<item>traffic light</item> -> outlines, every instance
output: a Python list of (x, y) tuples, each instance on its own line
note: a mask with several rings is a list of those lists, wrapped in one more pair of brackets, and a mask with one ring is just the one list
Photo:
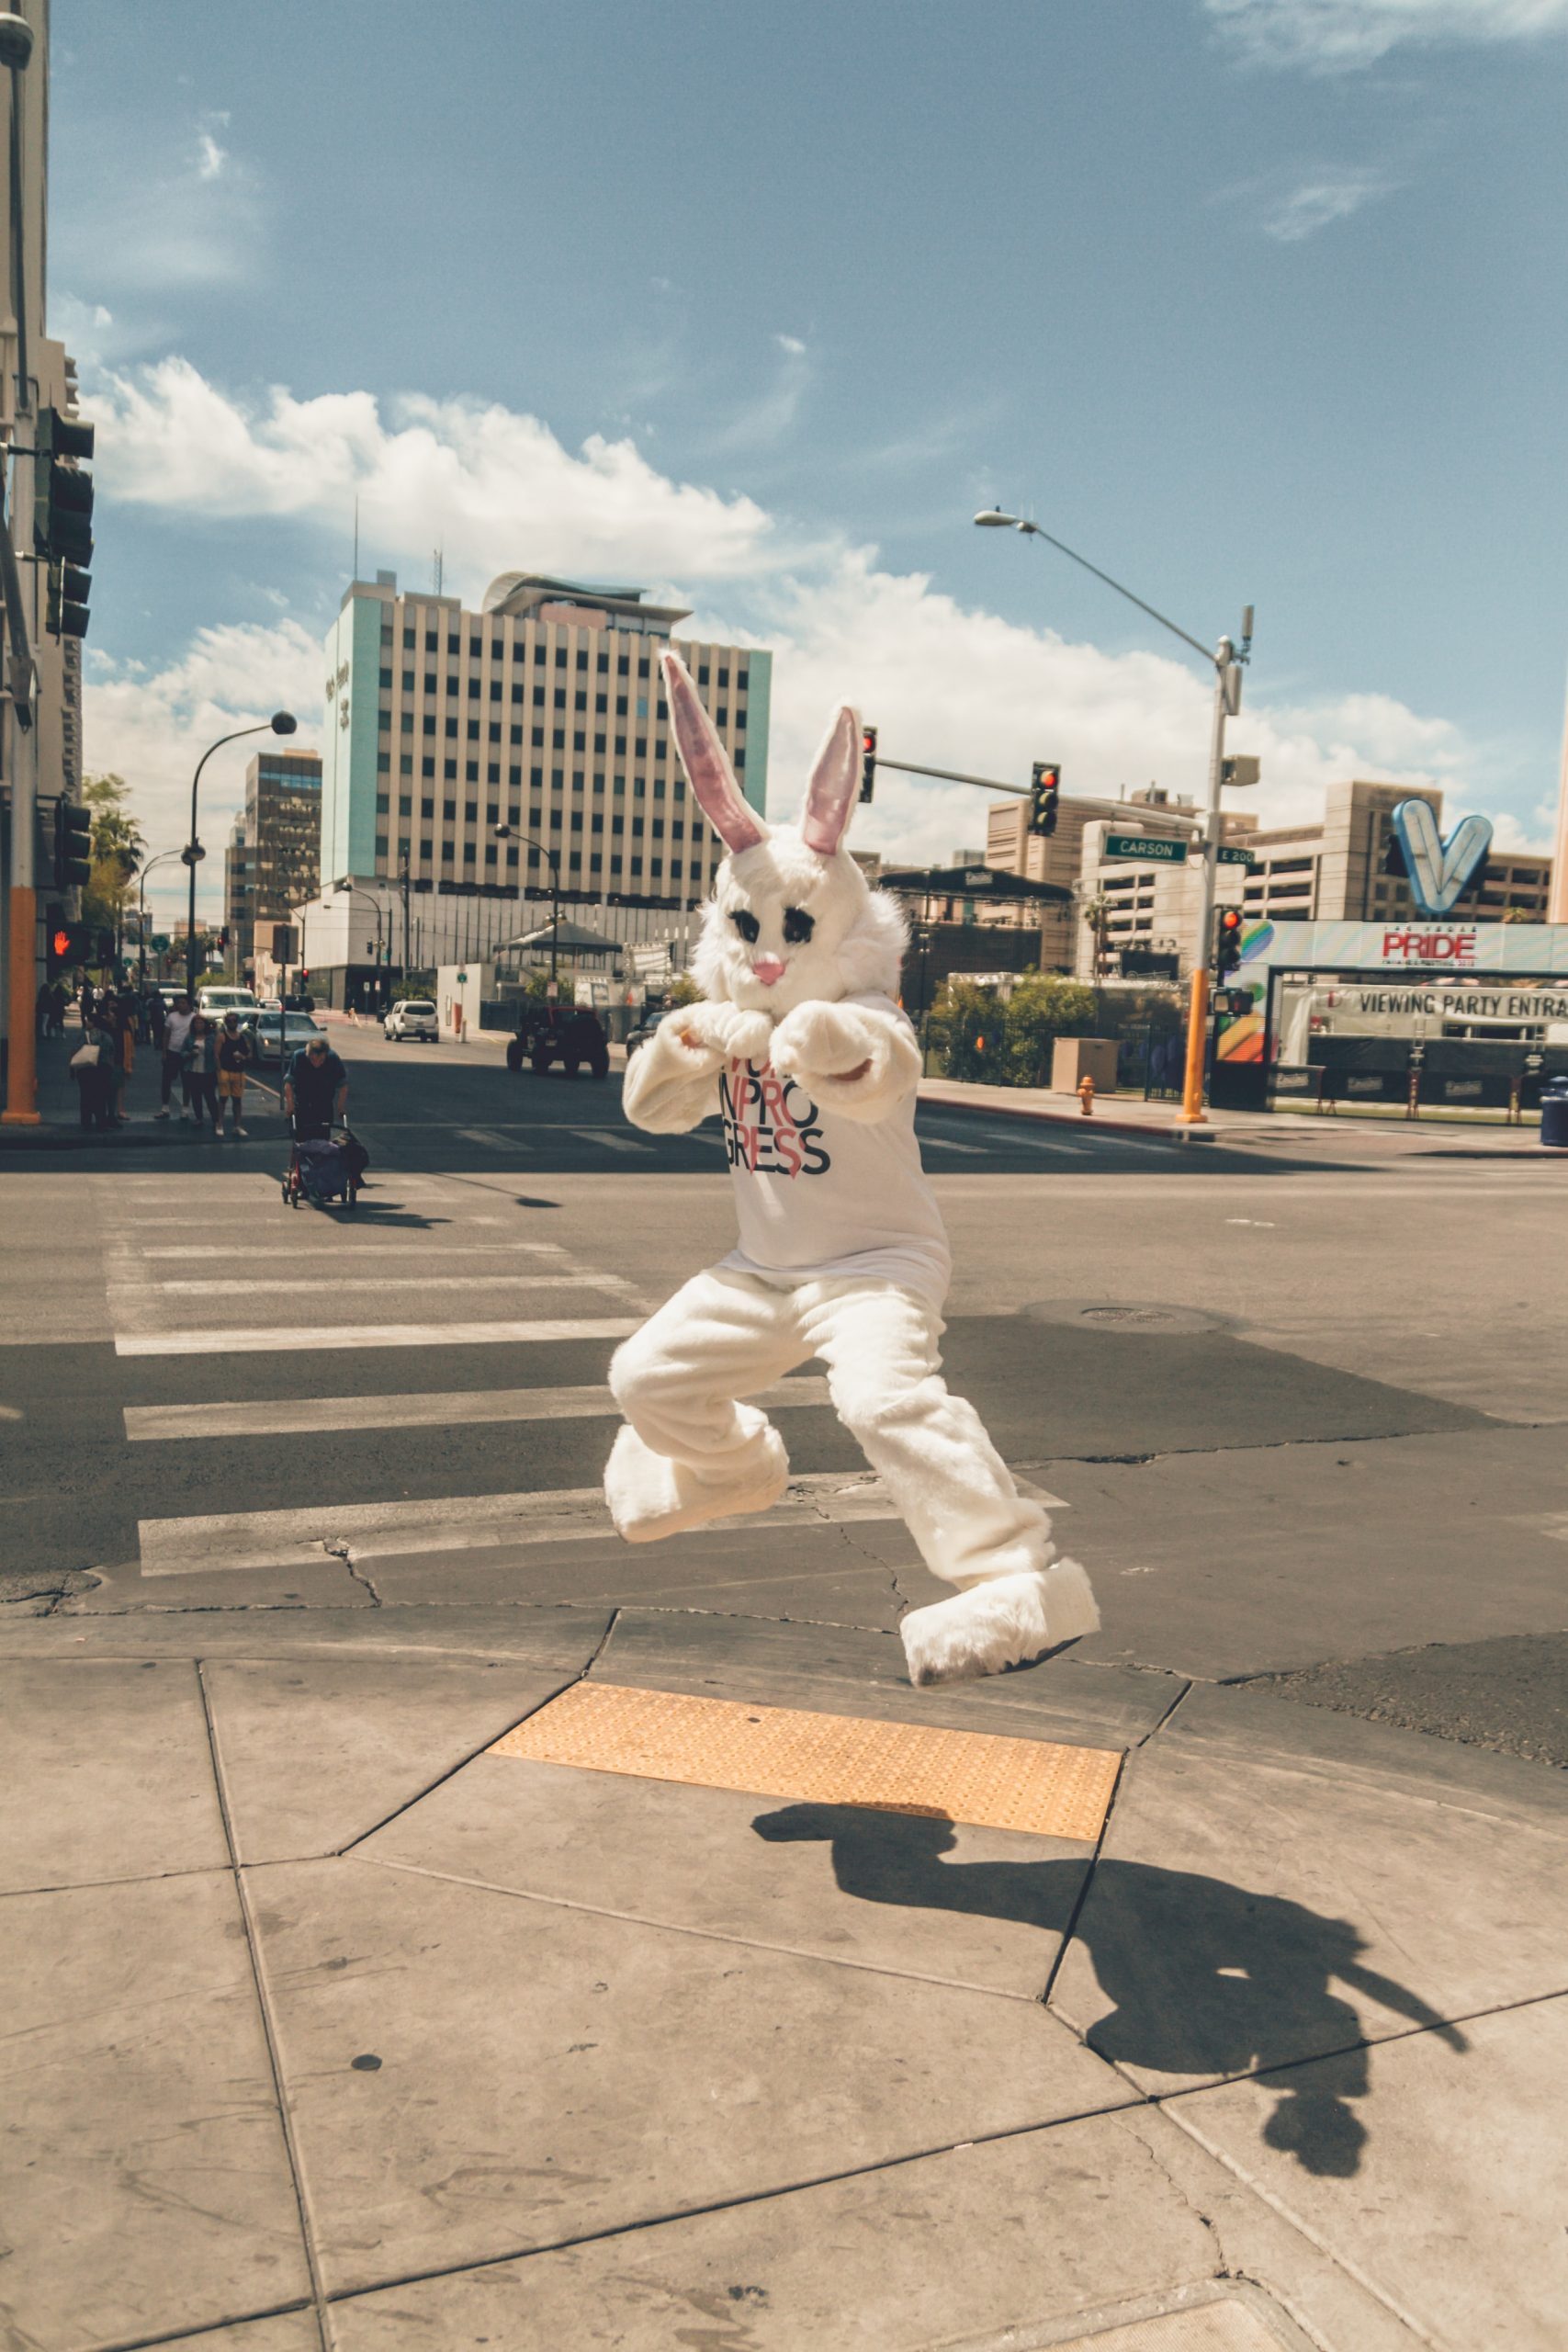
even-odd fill
[(863, 770), (859, 799), (861, 804), (870, 803), (873, 799), (874, 781), (878, 731), (874, 726), (865, 726), (862, 731)]
[(46, 912), (46, 961), (48, 977), (51, 981), (73, 967), (87, 962), (89, 954), (87, 927), (82, 923), (70, 921), (59, 906), (51, 906)]
[(74, 564), (62, 561), (49, 565), (46, 574), (46, 627), (51, 635), (80, 639), (87, 634), (89, 617), (86, 600), (91, 589), (90, 574)]
[(1061, 772), (1059, 764), (1035, 762), (1032, 770), (1031, 799), (1028, 830), (1032, 836), (1048, 837), (1054, 834), (1057, 825)]
[(62, 795), (55, 802), (54, 888), (61, 891), (82, 887), (91, 878), (91, 810)]
[(94, 456), (95, 429), (92, 424), (64, 417), (51, 406), (39, 413), (35, 441), (34, 552), (47, 561), (88, 567), (93, 556), (92, 515), (95, 496), (92, 478), (78, 468)]
[(1243, 910), (1233, 907), (1221, 907), (1215, 910), (1213, 960), (1216, 976), (1222, 979), (1240, 966)]

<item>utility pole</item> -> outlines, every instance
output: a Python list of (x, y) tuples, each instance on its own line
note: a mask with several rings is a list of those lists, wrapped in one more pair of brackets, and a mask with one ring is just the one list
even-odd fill
[(9, 429), (9, 494), (0, 526), (6, 535), (5, 581), (8, 650), (5, 770), (10, 784), (10, 885), (6, 912), (7, 1081), (5, 1123), (37, 1125), (36, 1017), (37, 910), (36, 842), (39, 751), (34, 705), (36, 669), (30, 648), (37, 642), (37, 565), (28, 567), (28, 590), (23, 591), (17, 557), (33, 553), (34, 456), (17, 445), (31, 438), (26, 428), (35, 415), (27, 338), (28, 293), (26, 283), (23, 154), (23, 76), (34, 46), (31, 30), (22, 19), (8, 17), (0, 62), (8, 71), (9, 271), (16, 360), (8, 401), (0, 390), (0, 410)]
[(1163, 627), (1213, 666), (1215, 680), (1207, 797), (1201, 831), (1192, 845), (1201, 859), (1200, 922), (1191, 975), (1185, 1084), (1179, 1121), (1190, 1127), (1206, 1124), (1202, 1097), (1206, 1053), (1213, 921), (1221, 824), (1221, 794), (1224, 781), (1225, 720), (1240, 708), (1243, 667), (1250, 658), (1255, 607), (1245, 607), (1239, 645), (1222, 636), (1213, 652), (1168, 616), (1031, 520), (1019, 518), (998, 508), (978, 514), (973, 519), (977, 526), (1010, 528), (1042, 540), (1067, 557)]
[(403, 951), (400, 973), (403, 995), (407, 995), (410, 961), (410, 899), (411, 887), (409, 849), (406, 842), (401, 848), (400, 876), (403, 925)]

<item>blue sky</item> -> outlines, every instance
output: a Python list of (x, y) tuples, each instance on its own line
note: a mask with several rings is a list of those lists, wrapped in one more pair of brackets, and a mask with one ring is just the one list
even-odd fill
[[(155, 847), (178, 839), (178, 779), (205, 735), (291, 698), (315, 733), (319, 639), (346, 581), (357, 494), (362, 565), (426, 586), (436, 539), (460, 594), (513, 565), (622, 575), (689, 599), (705, 623), (778, 648), (774, 791), (783, 802), (832, 701), (858, 699), (893, 752), (1021, 780), (1032, 757), (1061, 757), (1068, 792), (1150, 780), (1200, 787), (1205, 682), (1170, 640), (1040, 545), (971, 527), (977, 504), (1021, 506), (1206, 639), (1256, 602), (1258, 642), (1239, 743), (1265, 759), (1264, 815), (1308, 814), (1326, 780), (1353, 772), (1419, 777), (1542, 843), (1555, 797), (1568, 637), (1562, 392), (1568, 350), (1562, 175), (1568, 0), (1130, 0), (682, 6), (276, 0), (265, 11), (152, 0), (133, 11), (55, 0), (51, 322), (76, 348), (102, 431), (88, 762), (130, 774)], [(984, 832), (975, 797), (888, 781), (860, 839), (935, 854)], [(231, 805), (243, 755), (214, 775), (214, 812)]]

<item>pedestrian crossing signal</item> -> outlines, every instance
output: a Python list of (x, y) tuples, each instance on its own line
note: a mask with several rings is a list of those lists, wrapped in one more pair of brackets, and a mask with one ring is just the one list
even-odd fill
[(1043, 838), (1054, 835), (1057, 824), (1061, 771), (1059, 764), (1036, 762), (1032, 770), (1031, 800), (1028, 829), (1031, 835)]

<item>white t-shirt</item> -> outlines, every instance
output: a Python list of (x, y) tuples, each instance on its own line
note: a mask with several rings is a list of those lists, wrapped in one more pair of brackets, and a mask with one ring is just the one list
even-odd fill
[[(720, 1106), (738, 1210), (739, 1245), (719, 1262), (725, 1267), (791, 1286), (819, 1278), (867, 1275), (908, 1288), (940, 1307), (951, 1280), (951, 1253), (938, 1204), (923, 1173), (914, 1129), (915, 1091), (884, 1120), (869, 1124), (819, 1109), (796, 1080), (779, 1080), (770, 1067), (732, 1059), (718, 1074)], [(850, 1001), (904, 1018), (889, 998), (868, 994)]]
[(171, 1054), (178, 1054), (183, 1050), (196, 1016), (195, 1011), (172, 1011), (167, 1017), (163, 1050)]

